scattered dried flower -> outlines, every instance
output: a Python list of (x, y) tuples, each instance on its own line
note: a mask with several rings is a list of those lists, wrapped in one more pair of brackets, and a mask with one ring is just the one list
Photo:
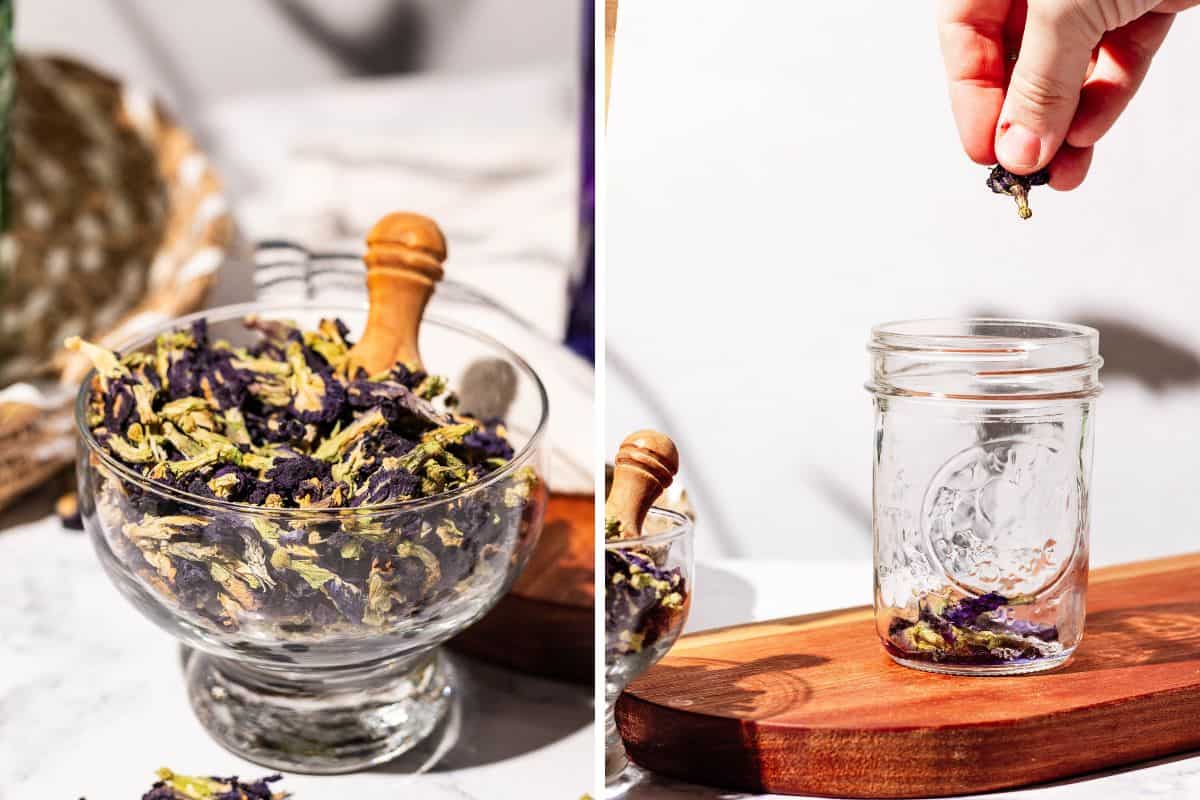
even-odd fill
[(269, 785), (283, 779), (279, 774), (266, 776), (251, 782), (242, 782), (236, 776), (227, 778), (186, 776), (175, 773), (168, 769), (164, 768), (157, 771), (158, 780), (147, 793), (143, 795), (142, 800), (285, 800), (291, 793), (273, 791)]

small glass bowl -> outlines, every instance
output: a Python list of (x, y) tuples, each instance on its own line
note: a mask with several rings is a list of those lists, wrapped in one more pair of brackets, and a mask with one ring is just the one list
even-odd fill
[[(615, 703), (626, 686), (660, 660), (670, 649), (678, 638), (687, 618), (693, 589), (693, 523), (687, 516), (662, 508), (651, 508), (644, 523), (642, 537), (606, 541), (604, 598), (606, 618), (605, 634), (606, 772), (606, 796), (621, 796), (640, 779), (642, 773), (628, 760), (614, 717)], [(652, 578), (670, 581), (678, 577), (680, 601), (669, 606), (649, 600), (657, 594), (653, 588), (640, 587), (629, 580), (631, 557), (660, 572)]]
[[(454, 678), (436, 647), (482, 617), (510, 587), (533, 549), (541, 530), (546, 499), (543, 438), (549, 406), (541, 381), (522, 358), (487, 336), (454, 324), (426, 318), (420, 329), (423, 359), (454, 385), (467, 367), (484, 360), (505, 362), (517, 379), (505, 426), (516, 452), (511, 462), (476, 484), (436, 496), (367, 507), (315, 509), (266, 508), (197, 496), (150, 480), (112, 458), (95, 440), (85, 419), (93, 375), (84, 380), (75, 410), (81, 440), (77, 466), (81, 514), (103, 565), (120, 591), (148, 618), (195, 650), (187, 665), (187, 685), (194, 712), (212, 736), (239, 755), (274, 768), (313, 773), (344, 773), (387, 761), (428, 737), (451, 706)], [(156, 335), (206, 318), (210, 337), (247, 345), (255, 336), (241, 325), (245, 315), (289, 320), (309, 330), (323, 317), (338, 317), (358, 336), (365, 325), (366, 310), (315, 304), (271, 306), (249, 304), (219, 308), (172, 321), (124, 350), (150, 348)], [(334, 573), (299, 567), (291, 557)], [(300, 548), (284, 552), (280, 541)]]

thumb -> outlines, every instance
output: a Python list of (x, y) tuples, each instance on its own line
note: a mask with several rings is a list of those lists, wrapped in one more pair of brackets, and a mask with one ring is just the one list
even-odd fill
[(1080, 91), (1087, 74), (1092, 52), (1104, 31), (1102, 23), (1098, 28), (1082, 15), (1080, 3), (1050, 0), (1051, 2), (1030, 2), (1020, 50), (1005, 96), (997, 128), (995, 149), (998, 161), (1008, 170), (1017, 174), (1027, 174), (1046, 167), (1063, 142), (1079, 101)]

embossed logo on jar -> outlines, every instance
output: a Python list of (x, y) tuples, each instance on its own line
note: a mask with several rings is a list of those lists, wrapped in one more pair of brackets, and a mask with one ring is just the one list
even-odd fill
[(1061, 447), (1022, 437), (987, 442), (967, 449), (950, 458), (935, 474), (925, 494), (922, 515), (926, 544), (933, 559), (940, 564), (949, 580), (974, 595), (997, 591), (1008, 596), (1037, 594), (1053, 584), (1070, 563), (1077, 542), (1080, 499), (1075, 466), (1068, 461), (1072, 455)]

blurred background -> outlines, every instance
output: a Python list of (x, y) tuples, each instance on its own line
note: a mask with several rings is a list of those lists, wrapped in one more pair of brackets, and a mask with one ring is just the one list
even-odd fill
[(1090, 176), (1076, 192), (1034, 191), (1032, 220), (1019, 221), (1011, 198), (993, 195), (984, 185), (988, 169), (971, 163), (961, 150), (949, 109), (931, 5), (761, 2), (697, 6), (682, 0), (622, 4), (617, 29), (607, 136), (607, 453), (631, 430), (650, 425), (671, 433), (680, 445), (684, 482), (698, 511), (697, 550), (703, 560), (746, 559), (783, 566), (802, 560), (846, 564), (859, 604), (870, 600), (871, 513), (871, 399), (862, 387), (869, 373), (865, 347), (871, 325), (902, 318), (1008, 315), (1086, 323), (1100, 329), (1105, 390), (1098, 407), (1091, 529), (1094, 565), (1196, 550), (1200, 521), (1191, 462), (1200, 440), (1200, 324), (1196, 182), (1200, 177), (1200, 104), (1195, 101), (1200, 64), (1200, 10), (1180, 14), (1138, 95), (1114, 129), (1098, 144)]
[[(546, 313), (530, 313), (550, 334), (559, 334), (565, 314), (566, 282), (575, 259), (581, 5), (547, 0), (346, 0), (334, 4), (308, 0), (223, 0), (165, 5), (148, 0), (41, 0), (16, 3), (15, 37), (19, 49), (73, 54), (162, 100), (216, 162), (241, 233), (250, 241), (285, 235), (314, 246), (354, 245), (385, 204), (416, 205), (443, 223), (451, 243), (454, 272), (507, 301)], [(247, 286), (240, 271), (226, 270), (213, 303), (234, 299)], [(541, 280), (515, 281), (529, 270)]]
[[(70, 451), (65, 398), (80, 376), (55, 349), (66, 336), (79, 335), (117, 346), (151, 323), (196, 309), (256, 298), (288, 300), (256, 270), (256, 246), (281, 240), (318, 252), (360, 253), (364, 234), (380, 216), (395, 209), (415, 209), (438, 220), (449, 241), (448, 277), (512, 316), (498, 328), (468, 308), (470, 321), (532, 358), (557, 394), (553, 437), (571, 462), (558, 473), (563, 488), (590, 493), (593, 314), (591, 116), (590, 29), (591, 2), (471, 0), (348, 0), (338, 3), (274, 0), (163, 4), (142, 0), (20, 0), (14, 3), (17, 95), (13, 108), (8, 223), (0, 243), (0, 477), (17, 476), (18, 487), (35, 484)], [(156, 172), (163, 174), (163, 209), (157, 207)], [(0, 488), (0, 509), (13, 499)]]

